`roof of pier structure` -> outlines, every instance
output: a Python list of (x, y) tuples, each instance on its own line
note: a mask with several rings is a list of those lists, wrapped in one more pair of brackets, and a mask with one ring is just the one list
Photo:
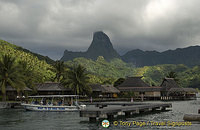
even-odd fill
[(141, 79), (143, 77), (127, 77), (123, 83), (117, 86), (117, 87), (121, 87), (119, 88), (124, 87), (151, 87), (147, 84)]
[(162, 87), (162, 90), (167, 91), (172, 88), (180, 88), (174, 79), (175, 78), (167, 78), (165, 77), (162, 82), (160, 86)]
[(141, 79), (143, 77), (127, 77), (123, 83), (117, 86), (117, 88), (121, 91), (134, 91), (143, 92), (147, 91), (149, 92), (156, 91), (160, 91), (161, 89), (161, 87), (152, 86), (152, 87), (146, 83)]
[(179, 86), (173, 78), (164, 78), (161, 84), (162, 89), (160, 90), (164, 91), (168, 91), (168, 94), (173, 93), (180, 92), (184, 92), (182, 93), (186, 92), (190, 92), (197, 93), (197, 92), (198, 91), (193, 88), (183, 88)]
[(89, 86), (91, 87), (93, 92), (95, 91), (98, 92), (102, 92), (103, 91), (103, 87), (102, 89), (101, 84), (90, 84)]
[[(6, 89), (6, 91), (17, 91), (17, 89), (11, 86), (7, 86)], [(31, 91), (33, 90), (27, 87), (26, 87), (22, 90), (25, 91)]]
[(104, 90), (101, 92), (106, 93), (120, 93), (120, 91), (116, 88), (112, 86), (114, 85), (101, 85), (101, 86)]
[(108, 85), (94, 84), (90, 84), (91, 87), (93, 92), (95, 91), (96, 92), (109, 93), (120, 93), (120, 91), (116, 88), (112, 86), (114, 85)]
[(196, 89), (192, 88), (171, 88), (170, 90), (169, 88), (168, 94), (170, 94), (178, 92), (186, 93), (187, 92), (198, 93)]
[(57, 82), (46, 82), (44, 83), (39, 83), (35, 84), (36, 89), (38, 90), (36, 91), (69, 91), (72, 89), (64, 87), (61, 83)]

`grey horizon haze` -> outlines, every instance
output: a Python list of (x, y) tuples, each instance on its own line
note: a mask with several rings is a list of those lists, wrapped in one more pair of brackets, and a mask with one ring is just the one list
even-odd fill
[(65, 49), (72, 51), (86, 51), (92, 41), (93, 32), (102, 31), (109, 36), (114, 47), (118, 53), (123, 54), (134, 49), (164, 51), (170, 49), (182, 48), (189, 46), (200, 45), (200, 0), (125, 0), (127, 1), (121, 0), (44, 0), (40, 1), (26, 0), (0, 0), (0, 39), (2, 39), (30, 50), (37, 53), (47, 56), (53, 59), (61, 59)]

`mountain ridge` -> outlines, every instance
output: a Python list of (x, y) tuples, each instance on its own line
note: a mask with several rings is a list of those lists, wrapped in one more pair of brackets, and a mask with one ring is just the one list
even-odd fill
[(184, 48), (178, 48), (174, 50), (167, 50), (162, 52), (154, 51), (146, 51), (140, 50), (138, 49), (129, 51), (125, 54), (121, 56), (123, 61), (127, 62), (128, 63), (132, 63), (136, 65), (137, 67), (150, 66), (161, 64), (184, 64), (191, 67), (196, 65), (200, 65), (200, 46), (196, 45), (197, 46), (191, 46)]
[(115, 49), (114, 49), (109, 37), (103, 32), (102, 31), (98, 31), (93, 34), (93, 39), (87, 51), (83, 52), (76, 52), (65, 50), (64, 53), (63, 57), (60, 59), (63, 61), (67, 61), (72, 60), (76, 58), (81, 57), (89, 59), (96, 60), (98, 56), (103, 56), (105, 60), (110, 61), (115, 58), (117, 58), (121, 59), (125, 62), (134, 64), (136, 67), (151, 66), (162, 64), (184, 64), (190, 67), (192, 67), (196, 65), (200, 65), (200, 46), (196, 45), (197, 46), (191, 46), (184, 48), (177, 48), (174, 50), (168, 50), (161, 52), (155, 51), (145, 51), (138, 49), (133, 50), (129, 51), (123, 55), (120, 56)]

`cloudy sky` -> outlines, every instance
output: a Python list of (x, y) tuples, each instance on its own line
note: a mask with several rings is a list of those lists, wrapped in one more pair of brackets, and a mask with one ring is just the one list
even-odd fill
[(65, 49), (75, 51), (86, 51), (92, 40), (93, 31), (104, 31), (110, 38), (115, 49), (121, 54), (133, 49), (151, 50), (164, 51), (170, 49), (181, 48), (193, 45), (200, 45), (200, 7), (199, 9), (200, 1), (198, 0), (40, 0), (0, 0), (0, 39), (2, 39), (21, 46), (30, 50), (50, 57), (54, 59), (60, 59)]

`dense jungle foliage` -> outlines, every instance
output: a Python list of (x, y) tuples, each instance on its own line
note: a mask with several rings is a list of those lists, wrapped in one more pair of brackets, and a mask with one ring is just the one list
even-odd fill
[[(96, 61), (84, 58), (76, 58), (72, 61), (65, 62), (65, 66), (73, 66), (73, 64), (79, 64), (85, 67), (90, 78), (90, 83), (115, 84), (113, 83), (120, 78), (126, 78), (126, 76), (143, 76), (143, 80), (153, 86), (159, 86), (161, 83), (163, 78), (167, 76), (171, 72), (175, 72), (178, 80), (178, 84), (182, 87), (187, 87), (200, 88), (200, 66), (196, 66), (191, 68), (186, 66), (182, 64), (177, 65), (169, 64), (160, 65), (152, 66), (145, 66), (137, 69), (134, 65), (123, 62), (121, 59), (114, 59), (108, 62), (101, 56), (99, 56)], [(0, 39), (0, 55), (8, 54), (16, 58), (17, 61), (22, 61), (27, 63), (28, 69), (31, 73), (30, 80), (31, 78), (31, 83), (29, 87), (35, 82), (55, 81), (54, 80), (56, 76), (56, 72), (52, 71), (53, 67), (50, 63), (54, 63), (54, 61), (50, 61), (47, 63), (48, 58), (46, 59), (42, 56), (38, 57), (33, 53), (27, 50), (7, 42)]]
[(196, 66), (191, 68), (186, 66), (182, 64), (177, 65), (169, 64), (160, 65), (152, 66), (147, 66), (139, 68), (134, 67), (134, 65), (128, 64), (119, 59), (114, 59), (109, 62), (107, 62), (104, 58), (100, 56), (96, 61), (84, 58), (76, 58), (72, 61), (69, 61), (65, 63), (69, 65), (72, 64), (80, 64), (86, 67), (87, 71), (92, 72), (93, 76), (91, 80), (94, 82), (105, 83), (113, 83), (119, 78), (125, 78), (128, 76), (143, 76), (143, 80), (153, 86), (159, 86), (162, 82), (163, 78), (167, 76), (170, 72), (175, 72), (177, 76), (176, 77), (178, 80), (178, 84), (182, 87), (188, 87), (199, 88), (200, 86), (200, 66)]
[[(16, 58), (17, 61), (24, 62), (27, 64), (27, 68), (32, 72), (32, 77), (34, 82), (43, 82), (47, 81), (52, 80), (52, 79), (55, 75), (56, 74), (51, 71), (48, 69), (53, 67), (44, 60), (41, 60), (35, 55), (31, 52), (29, 51), (23, 51), (27, 49), (24, 49), (13, 44), (7, 42), (3, 40), (0, 40), (0, 56), (4, 55), (6, 54)], [(40, 55), (38, 56), (43, 57), (40, 59), (46, 58)]]

